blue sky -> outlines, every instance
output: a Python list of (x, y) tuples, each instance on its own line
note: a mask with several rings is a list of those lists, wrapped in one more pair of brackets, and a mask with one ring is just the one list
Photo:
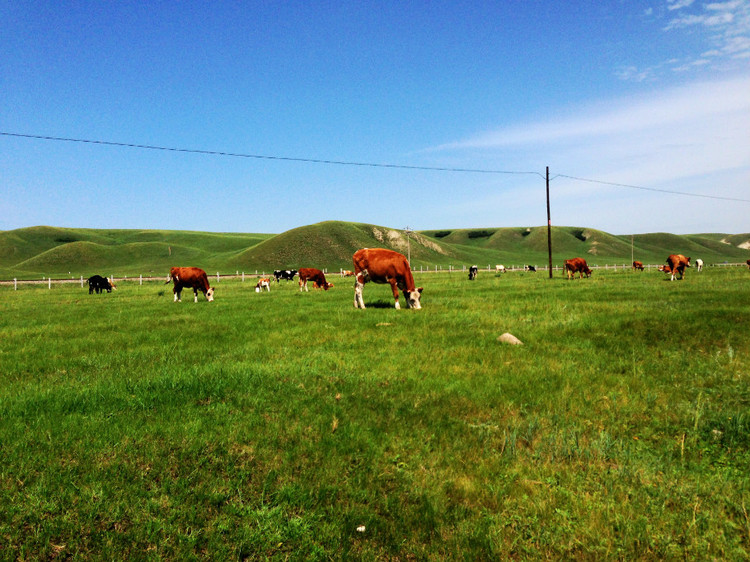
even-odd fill
[[(529, 226), (546, 225), (544, 169), (549, 165), (552, 225), (592, 227), (615, 233), (750, 233), (750, 0), (711, 2), (680, 0), (574, 2), (515, 0), (503, 2), (0, 2), (0, 132), (283, 158), (245, 158), (0, 135), (0, 230), (39, 225), (99, 228), (173, 229), (221, 232), (279, 232), (328, 219), (415, 229)], [(491, 173), (325, 164), (301, 161), (318, 160), (428, 168), (485, 170)]]

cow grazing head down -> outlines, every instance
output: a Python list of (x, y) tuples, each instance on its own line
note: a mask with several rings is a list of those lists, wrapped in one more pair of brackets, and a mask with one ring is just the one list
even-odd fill
[(214, 288), (210, 287), (207, 276), (204, 270), (194, 267), (172, 267), (167, 282), (167, 285), (171, 280), (174, 284), (173, 290), (175, 302), (181, 302), (181, 293), (184, 288), (192, 288), (194, 292), (194, 302), (198, 303), (198, 298), (197, 294), (199, 290), (205, 295), (208, 302), (214, 301)]
[(357, 250), (353, 257), (355, 277), (355, 293), (354, 304), (355, 308), (365, 308), (362, 294), (365, 283), (370, 282), (383, 284), (388, 283), (391, 287), (395, 302), (395, 308), (400, 310), (399, 299), (399, 289), (403, 292), (408, 307), (414, 309), (421, 309), (421, 301), (422, 287), (416, 287), (414, 281), (408, 261), (402, 254), (388, 249), (365, 249)]

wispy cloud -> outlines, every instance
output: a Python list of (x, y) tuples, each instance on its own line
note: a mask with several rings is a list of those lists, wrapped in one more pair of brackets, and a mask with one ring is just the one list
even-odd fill
[[(730, 0), (725, 2), (697, 3), (692, 0), (667, 0), (659, 12), (668, 19), (661, 29), (672, 36), (682, 33), (689, 33), (683, 46), (688, 49), (687, 54), (681, 53), (679, 57), (669, 56), (663, 62), (640, 68), (636, 63), (615, 70), (615, 75), (622, 80), (638, 82), (653, 81), (667, 71), (683, 73), (703, 68), (710, 69), (719, 65), (725, 65), (732, 61), (743, 61), (750, 58), (750, 0)], [(690, 54), (688, 45), (693, 45), (694, 52)], [(649, 10), (646, 15), (653, 15), (655, 10)]]

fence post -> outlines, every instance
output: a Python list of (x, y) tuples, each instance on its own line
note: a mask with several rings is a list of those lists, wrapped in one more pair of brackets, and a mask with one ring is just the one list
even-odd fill
[(245, 273), (243, 270), (242, 275), (242, 281), (244, 284), (245, 280)]
[(14, 278), (14, 290), (17, 290), (17, 278)]
[(83, 282), (83, 278), (81, 275), (80, 280), (81, 287), (82, 289), (84, 285)]
[(51, 278), (52, 277), (48, 278), (48, 288), (51, 289)]
[(216, 276), (217, 280), (217, 284), (219, 283), (220, 279), (219, 272), (217, 272)]

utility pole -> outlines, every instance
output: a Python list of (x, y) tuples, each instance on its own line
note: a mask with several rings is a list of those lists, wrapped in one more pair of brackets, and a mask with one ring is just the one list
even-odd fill
[(546, 170), (546, 201), (547, 209), (548, 229), (548, 247), (549, 263), (548, 261), (549, 269), (549, 277), (551, 280), (553, 276), (552, 271), (552, 256), (551, 233), (551, 221), (550, 208), (549, 185), (549, 168), (547, 165)]
[(407, 259), (411, 268), (410, 249), (410, 234), (412, 231), (408, 225), (407, 225), (405, 229), (405, 231), (407, 238)]

